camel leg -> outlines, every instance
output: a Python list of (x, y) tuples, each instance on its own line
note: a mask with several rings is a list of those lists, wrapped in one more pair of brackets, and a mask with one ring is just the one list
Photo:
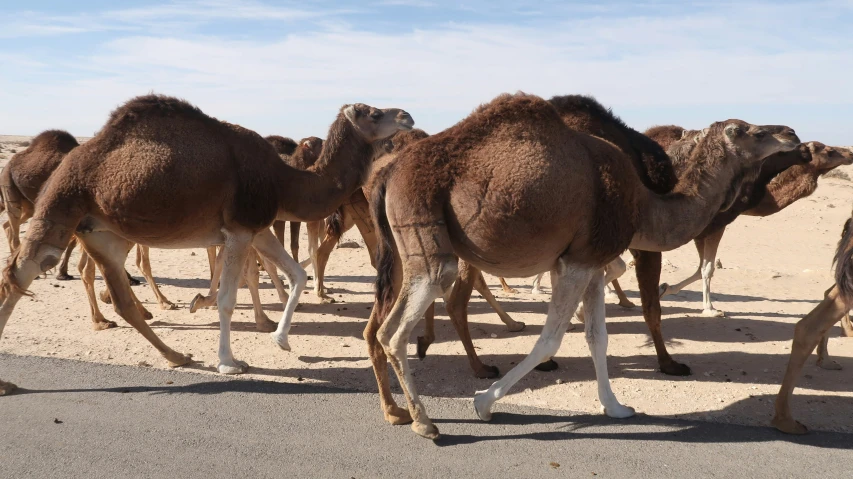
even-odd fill
[(689, 277), (674, 285), (670, 285), (666, 283), (660, 284), (660, 297), (662, 298), (669, 295), (673, 295), (678, 293), (685, 287), (702, 278), (702, 266), (704, 263), (704, 239), (694, 239), (694, 246), (696, 247), (700, 262), (695, 272)]
[[(498, 315), (503, 323), (505, 324), (509, 332), (517, 332), (523, 330), (525, 327), (525, 323), (514, 320), (505, 312), (489, 289), (481, 272), (478, 269), (474, 281), (473, 286), (481, 295)], [(467, 304), (470, 299), (464, 304), (467, 310)]]
[(68, 265), (72, 251), (74, 250), (77, 245), (77, 238), (72, 238), (72, 240), (69, 244), (64, 253), (62, 261), (61, 261), (56, 279), (62, 281), (71, 280), (74, 278), (68, 274)]
[(703, 311), (702, 315), (706, 317), (724, 317), (725, 313), (714, 308), (711, 301), (711, 282), (715, 269), (716, 254), (725, 229), (724, 228), (706, 237), (704, 241), (704, 253), (702, 257), (703, 298)]
[(398, 406), (392, 395), (389, 383), (387, 357), (385, 351), (379, 343), (377, 337), (377, 332), (382, 324), (378, 317), (378, 308), (375, 304), (363, 333), (368, 349), (379, 392), (381, 408), (386, 421), (393, 425), (401, 425), (411, 423), (412, 418), (408, 410)]
[[(190, 303), (190, 313), (194, 313), (201, 308), (216, 306), (216, 297), (219, 287), (220, 278), (222, 273), (224, 257), (223, 249), (220, 249), (215, 258), (212, 270), (213, 271), (213, 275), (207, 296), (203, 295), (200, 293), (196, 295)], [(216, 247), (208, 248), (208, 254), (210, 254), (210, 249)]]
[[(619, 305), (624, 308), (633, 308), (637, 306), (628, 299), (618, 282), (618, 280), (627, 270), (627, 265), (621, 257), (618, 257), (605, 267), (605, 284), (608, 291), (607, 296), (615, 295)], [(613, 291), (610, 290), (610, 283), (613, 287)]]
[(470, 366), (476, 377), (482, 379), (499, 377), (500, 373), (497, 367), (483, 364), (474, 347), (468, 324), (468, 305), (472, 291), (477, 280), (481, 274), (479, 270), (466, 262), (460, 261), (458, 266), (459, 270), (457, 278), (449, 295), (445, 301), (445, 307), (467, 355)]
[(290, 221), (290, 246), (293, 259), (298, 262), (299, 252), (299, 237), (301, 224), (300, 222)]
[(285, 245), (285, 229), (286, 221), (275, 220), (272, 225), (273, 231), (276, 237), (283, 246)]
[(209, 264), (210, 276), (211, 281), (218, 277), (215, 270), (216, 266), (216, 261), (217, 255), (216, 246), (211, 246), (206, 248), (207, 255)]
[(474, 408), (479, 418), (488, 422), (492, 415), (491, 410), (494, 403), (506, 395), (515, 384), (539, 364), (555, 355), (566, 332), (571, 318), (593, 276), (603, 276), (600, 269), (585, 269), (568, 265), (561, 257), (551, 272), (552, 295), (545, 324), (539, 338), (530, 354), (486, 391), (478, 391), (474, 399)]
[(841, 322), (843, 331), (845, 337), (853, 337), (853, 325), (850, 318), (849, 312), (846, 312)]
[(816, 365), (821, 368), (827, 370), (841, 370), (842, 366), (837, 361), (830, 359), (828, 351), (828, 343), (830, 330), (828, 330), (822, 337), (817, 346), (817, 360)]
[(424, 316), (424, 336), (417, 336), (417, 354), (419, 359), (424, 359), (429, 346), (434, 342), (435, 338), (434, 321), (435, 323), (435, 302), (433, 302), (427, 310)]
[(91, 260), (100, 266), (116, 312), (147, 339), (163, 356), (172, 368), (189, 363), (192, 357), (174, 351), (161, 341), (146, 322), (138, 306), (138, 301), (133, 294), (129, 284), (124, 266), (131, 244), (124, 239), (110, 232), (102, 231), (78, 234), (78, 238), (82, 243)]
[(503, 277), (499, 277), (499, 279), (502, 289), (505, 293), (512, 294), (518, 294), (517, 290), (509, 286), (506, 281)]
[(534, 294), (543, 294), (543, 291), (541, 289), (541, 281), (545, 273), (543, 272), (544, 273), (539, 273), (534, 279), (532, 283), (532, 289), (531, 293)]
[[(231, 322), (236, 301), (238, 286), (246, 266), (247, 261), (255, 262), (254, 256), (250, 258), (252, 239), (251, 231), (225, 231), (225, 242), (222, 248), (222, 266), (218, 292), (216, 298), (220, 323), (220, 337), (218, 353), (219, 360), (218, 371), (222, 374), (241, 374), (247, 370), (248, 364), (235, 358), (230, 345)], [(276, 241), (272, 231), (266, 230), (272, 240)]]
[[(247, 267), (245, 274), (245, 279), (253, 302), (254, 318), (256, 325), (256, 329), (261, 332), (273, 332), (276, 328), (276, 324), (270, 320), (263, 310), (259, 292), (259, 269), (258, 264), (253, 255), (246, 263)], [(277, 272), (273, 269), (271, 274), (277, 276)]]
[(782, 432), (793, 434), (804, 434), (808, 429), (793, 418), (790, 408), (790, 401), (797, 381), (808, 357), (829, 329), (847, 313), (847, 308), (839, 294), (838, 287), (834, 286), (825, 293), (825, 299), (796, 324), (788, 365), (775, 404), (775, 415), (771, 424)]
[(160, 290), (155, 280), (151, 271), (150, 258), (150, 251), (149, 247), (141, 245), (137, 245), (137, 266), (152, 289), (162, 310), (176, 310), (177, 306), (165, 297)]
[(326, 289), (324, 286), (324, 275), (328, 260), (333, 250), (339, 239), (327, 235), (320, 244), (316, 251), (316, 254), (312, 258), (314, 269), (315, 292), (319, 291), (318, 296), (325, 302), (334, 302), (334, 300), (326, 295)]
[(283, 305), (288, 301), (289, 295), (285, 288), (285, 287), (277, 273), (277, 269), (274, 264), (265, 258), (256, 251), (256, 252), (260, 257), (263, 266), (275, 288), (280, 301)]
[(258, 252), (283, 272), (290, 286), (290, 294), (284, 306), (284, 310), (276, 330), (270, 334), (275, 343), (285, 351), (291, 351), (288, 338), (293, 315), (301, 295), (307, 283), (307, 274), (296, 261), (291, 258), (268, 229), (254, 236), (253, 245)]
[(635, 271), (640, 292), (644, 318), (649, 329), (656, 351), (660, 369), (664, 373), (670, 375), (684, 376), (692, 374), (687, 365), (676, 362), (669, 354), (662, 336), (659, 280), (660, 278), (662, 256), (660, 252), (650, 252), (635, 250), (630, 250), (635, 259)]
[(91, 259), (85, 251), (82, 251), (80, 261), (78, 264), (78, 270), (86, 292), (89, 304), (93, 329), (97, 331), (117, 327), (117, 323), (105, 319), (98, 306), (96, 297), (94, 284), (96, 271), (95, 261)]
[(307, 222), (307, 228), (309, 248), (309, 253), (311, 261), (314, 266), (314, 291), (316, 296), (324, 303), (334, 303), (333, 299), (327, 295), (327, 292), (322, 283), (323, 280), (318, 267), (319, 258), (318, 258), (320, 243), (320, 239), (323, 232), (323, 221)]

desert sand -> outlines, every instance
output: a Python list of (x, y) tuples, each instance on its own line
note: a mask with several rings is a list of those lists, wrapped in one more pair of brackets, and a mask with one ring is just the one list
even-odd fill
[[(853, 183), (839, 175), (822, 179), (816, 193), (768, 218), (741, 217), (728, 228), (717, 255), (723, 267), (717, 270), (712, 285), (714, 305), (728, 314), (723, 318), (702, 318), (700, 281), (662, 302), (664, 335), (674, 358), (692, 367), (694, 375), (680, 379), (656, 372), (657, 362), (640, 308), (626, 309), (608, 303), (609, 368), (615, 393), (623, 403), (636, 408), (639, 413), (751, 425), (769, 425), (773, 401), (786, 366), (795, 323), (818, 303), (831, 283), (831, 261), (842, 226), (850, 214)], [(331, 255), (325, 282), (337, 303), (323, 305), (309, 290), (294, 317), (289, 352), (281, 351), (266, 334), (255, 332), (249, 291), (240, 289), (232, 336), (235, 355), (251, 365), (245, 377), (286, 382), (300, 381), (366, 391), (377, 390), (361, 334), (372, 304), (373, 269), (355, 229)], [(53, 357), (92, 362), (166, 368), (165, 360), (107, 305), (100, 305), (107, 318), (119, 322), (118, 328), (100, 332), (92, 331), (85, 293), (75, 271), (79, 253), (73, 255), (70, 271), (75, 281), (56, 281), (52, 273), (31, 285), (36, 297), (22, 299), (4, 332), (0, 353)], [(135, 286), (135, 292), (155, 316), (150, 324), (167, 344), (199, 361), (185, 369), (214, 373), (217, 362), (218, 312), (210, 308), (190, 315), (187, 304), (198, 292), (207, 292), (209, 274), (204, 250), (151, 250), (152, 270), (164, 294), (180, 308), (161, 312), (148, 285)], [(490, 307), (475, 293), (470, 305), (470, 326), (480, 358), (506, 372), (530, 351), (544, 323), (548, 295), (530, 295), (530, 279), (509, 279), (520, 294), (502, 294), (495, 277), (486, 276), (495, 294), (513, 318), (528, 323), (524, 332), (508, 333)], [(561, 369), (548, 373), (533, 371), (502, 402), (582, 412), (599, 410), (591, 361), (580, 325), (568, 333), (556, 357)], [(831, 372), (814, 366), (814, 356), (807, 364), (793, 403), (795, 416), (814, 430), (853, 431), (853, 339), (842, 338), (836, 325), (829, 343), (830, 353), (845, 369)], [(475, 390), (488, 388), (492, 381), (473, 378), (462, 347), (442, 307), (437, 307), (436, 342), (423, 362), (416, 359), (414, 344), (409, 347), (413, 367), (422, 395), (470, 401)], [(693, 243), (665, 254), (662, 282), (674, 283), (693, 273), (699, 261)], [(270, 319), (278, 321), (282, 307), (268, 278), (263, 272), (261, 296)], [(0, 136), (0, 166), (5, 165), (30, 137)], [(640, 305), (632, 268), (620, 280), (630, 299)], [(27, 377), (11, 377), (0, 368), (0, 377), (27, 388)], [(141, 280), (130, 253), (128, 270)], [(0, 241), (0, 256), (9, 255), (6, 240)], [(303, 227), (302, 255), (308, 251)], [(839, 171), (853, 175), (853, 167), (842, 167)], [(383, 420), (377, 403), (376, 421)]]

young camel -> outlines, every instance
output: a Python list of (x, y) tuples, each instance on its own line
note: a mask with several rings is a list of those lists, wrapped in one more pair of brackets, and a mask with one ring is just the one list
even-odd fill
[[(70, 151), (79, 146), (75, 138), (67, 132), (59, 130), (48, 130), (36, 136), (27, 149), (15, 155), (0, 174), (0, 191), (8, 208), (8, 229), (4, 223), (11, 252), (20, 245), (20, 225), (33, 215), (35, 202), (40, 191), (46, 181)], [(116, 323), (106, 320), (99, 309), (94, 294), (95, 265), (91, 262), (89, 270), (84, 271), (84, 267), (87, 263), (85, 250), (81, 255), (80, 271), (89, 301), (92, 322), (94, 330), (101, 330), (115, 327)], [(162, 309), (174, 309), (175, 307), (160, 291), (151, 273), (147, 247), (139, 247), (136, 264), (150, 285)], [(67, 274), (67, 265), (70, 255), (76, 244), (76, 240), (72, 240), (64, 252), (57, 279), (71, 279)], [(137, 299), (136, 304), (141, 313), (149, 320), (152, 316)], [(108, 303), (110, 298), (102, 296)]]
[(284, 350), (290, 349), (287, 337), (293, 312), (306, 282), (306, 273), (286, 253), (269, 228), (275, 219), (309, 221), (325, 218), (358, 187), (369, 167), (371, 143), (400, 129), (412, 129), (412, 116), (399, 109), (378, 109), (362, 104), (344, 105), (333, 123), (321, 159), (308, 171), (295, 170), (282, 162), (269, 143), (250, 130), (211, 118), (194, 106), (169, 96), (147, 95), (129, 101), (112, 113), (106, 125), (96, 137), (71, 152), (45, 184), (27, 235), (20, 248), (12, 254), (0, 285), (0, 335), (20, 298), (37, 275), (59, 263), (59, 257), (74, 234), (102, 270), (117, 312), (143, 334), (173, 367), (189, 363), (190, 356), (176, 352), (158, 338), (133, 305), (132, 294), (123, 269), (129, 242), (162, 248), (193, 248), (223, 245), (225, 258), (218, 301), (220, 322), (219, 373), (234, 374), (245, 372), (247, 364), (234, 358), (230, 343), (230, 327), (239, 276), (252, 247), (285, 273), (292, 291), (273, 339)]
[(788, 365), (775, 404), (775, 414), (771, 424), (781, 431), (790, 434), (805, 434), (808, 428), (793, 418), (790, 406), (790, 401), (803, 367), (810, 354), (827, 334), (831, 327), (842, 319), (853, 306), (853, 218), (849, 218), (845, 223), (835, 256), (835, 284), (825, 292), (824, 299), (815, 308), (796, 324)]
[[(757, 188), (751, 198), (741, 195), (743, 201), (721, 214), (723, 221), (714, 221), (694, 242), (700, 257), (700, 264), (695, 273), (684, 280), (674, 285), (661, 284), (661, 297), (678, 293), (686, 286), (701, 278), (703, 282), (703, 316), (721, 317), (725, 314), (712, 306), (710, 295), (710, 286), (715, 268), (716, 253), (725, 231), (726, 226), (740, 214), (751, 216), (768, 216), (776, 213), (798, 200), (809, 196), (816, 190), (818, 178), (824, 174), (839, 166), (853, 164), (853, 153), (845, 148), (827, 146), (819, 142), (809, 142), (801, 146), (811, 158), (811, 162), (794, 166), (771, 178), (764, 188)], [(834, 367), (828, 363), (826, 367)]]
[(696, 235), (723, 204), (730, 185), (744, 169), (751, 168), (769, 154), (794, 147), (799, 141), (786, 133), (764, 135), (768, 128), (734, 120), (713, 124), (698, 153), (704, 157), (691, 174), (702, 180), (690, 184), (697, 188), (684, 190), (677, 186), (673, 194), (662, 196), (647, 190), (628, 157), (610, 143), (568, 128), (553, 105), (533, 95), (502, 95), (448, 130), (416, 143), (400, 153), (396, 162), (384, 170), (375, 194), (373, 215), (380, 235), (378, 260), (377, 299), (365, 336), (377, 376), (387, 375), (386, 354), (400, 381), (409, 409), (386, 408), (386, 418), (393, 423), (413, 421), (412, 430), (426, 438), (436, 438), (439, 434), (419, 400), (405, 350), (411, 331), (436, 296), (448, 296), (458, 273), (458, 258), (488, 273), (504, 276), (531, 276), (550, 267), (554, 286), (546, 324), (536, 346), (528, 357), (474, 400), (479, 417), (489, 420), (491, 405), (536, 365), (554, 354), (583, 295), (586, 309), (586, 333), (599, 383), (599, 398), (608, 416), (629, 417), (635, 411), (620, 404), (610, 389), (606, 363), (606, 329), (604, 324), (603, 267), (628, 247), (658, 251), (676, 248)]

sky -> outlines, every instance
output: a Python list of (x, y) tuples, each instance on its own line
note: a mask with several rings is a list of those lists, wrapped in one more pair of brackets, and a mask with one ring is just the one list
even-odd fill
[(803, 141), (817, 140), (836, 145), (853, 145), (853, 0), (700, 2), (599, 0), (595, 2), (470, 0), (299, 1), (175, 0), (147, 1), (65, 0), (14, 2), (4, 0), (0, 17), (0, 134), (34, 135), (45, 129), (61, 128), (83, 137), (98, 131), (112, 109), (134, 96), (154, 92), (185, 98), (210, 115), (259, 132), (293, 137), (324, 136), (341, 105), (356, 102), (407, 109), (420, 127), (433, 134), (452, 125), (500, 93), (522, 91), (546, 97), (563, 94), (591, 94), (639, 131), (659, 123), (700, 129), (715, 121), (737, 118), (758, 124), (787, 124), (795, 129)]

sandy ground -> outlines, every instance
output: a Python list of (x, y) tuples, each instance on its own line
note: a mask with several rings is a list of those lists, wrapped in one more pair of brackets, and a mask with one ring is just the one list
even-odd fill
[[(815, 306), (831, 282), (830, 263), (842, 225), (849, 216), (853, 182), (823, 178), (816, 194), (767, 219), (743, 217), (729, 227), (718, 254), (724, 268), (717, 271), (713, 283), (715, 305), (728, 313), (726, 318), (701, 318), (701, 290), (698, 282), (663, 302), (663, 332), (673, 357), (692, 366), (694, 374), (686, 378), (670, 378), (656, 371), (657, 361), (639, 308), (630, 310), (608, 303), (609, 365), (614, 391), (621, 401), (645, 414), (673, 416), (750, 425), (767, 425), (772, 415), (772, 403), (786, 364), (795, 322)], [(305, 294), (294, 318), (291, 340), (292, 352), (282, 352), (267, 335), (255, 332), (249, 292), (242, 288), (233, 320), (233, 346), (236, 356), (252, 365), (248, 376), (279, 381), (301, 381), (375, 392), (376, 388), (361, 333), (372, 303), (372, 272), (365, 248), (339, 248), (334, 251), (327, 272), (327, 284), (338, 303), (322, 305), (313, 294)], [(85, 294), (81, 281), (59, 282), (51, 275), (32, 284), (35, 299), (23, 299), (6, 328), (0, 352), (74, 359), (94, 362), (166, 368), (165, 360), (106, 305), (101, 305), (106, 318), (118, 321), (121, 327), (103, 332), (92, 331)], [(205, 252), (200, 250), (151, 250), (153, 272), (164, 294), (181, 307), (174, 311), (159, 311), (150, 288), (143, 284), (134, 290), (156, 317), (151, 323), (160, 338), (177, 350), (192, 354), (199, 362), (189, 368), (213, 372), (217, 363), (218, 317), (215, 309), (189, 314), (188, 303), (196, 293), (207, 291), (209, 274)], [(506, 372), (529, 352), (542, 328), (548, 297), (530, 295), (529, 279), (509, 280), (522, 292), (513, 296), (500, 292), (496, 278), (487, 277), (497, 297), (513, 317), (529, 325), (522, 333), (508, 333), (486, 303), (476, 295), (469, 306), (472, 335), (482, 359)], [(552, 373), (532, 372), (502, 401), (526, 405), (586, 412), (598, 411), (594, 372), (580, 326), (567, 334), (556, 358), (562, 368)], [(794, 402), (796, 416), (814, 429), (853, 431), (853, 341), (840, 337), (840, 328), (833, 328), (830, 352), (845, 370), (825, 371), (808, 362)], [(492, 381), (475, 379), (443, 307), (437, 308), (437, 340), (424, 361), (417, 361), (412, 343), (410, 355), (422, 395), (469, 399), (475, 390), (488, 388)], [(662, 281), (673, 283), (692, 273), (698, 260), (692, 243), (666, 255)], [(277, 320), (282, 308), (268, 278), (263, 279), (261, 295), (270, 318)], [(28, 137), (0, 137), (0, 164), (4, 164)], [(639, 304), (633, 269), (621, 281), (630, 298)], [(0, 376), (25, 387), (27, 378)], [(6, 241), (0, 241), (0, 255), (8, 254)], [(127, 269), (141, 278), (130, 260)], [(357, 239), (354, 230), (345, 239)], [(308, 253), (303, 237), (302, 255)]]

